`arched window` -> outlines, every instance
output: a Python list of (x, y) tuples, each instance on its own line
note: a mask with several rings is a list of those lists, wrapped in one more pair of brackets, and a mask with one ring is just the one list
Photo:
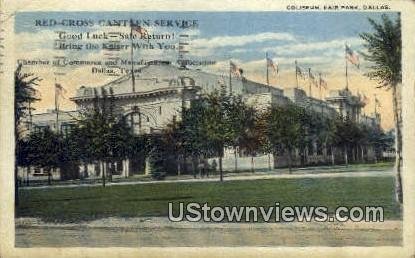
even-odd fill
[(181, 84), (184, 86), (195, 86), (195, 80), (193, 78), (189, 77), (181, 77)]

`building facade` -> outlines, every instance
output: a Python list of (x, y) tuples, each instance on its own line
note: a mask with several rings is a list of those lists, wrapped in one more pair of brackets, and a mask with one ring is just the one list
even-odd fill
[[(68, 131), (79, 113), (93, 107), (94, 99), (103, 95), (112, 93), (115, 108), (114, 112), (125, 117), (136, 134), (143, 134), (156, 133), (175, 120), (181, 119), (181, 109), (190, 106), (190, 102), (204, 94), (210, 93), (224, 87), (233, 94), (242, 96), (246, 102), (259, 110), (264, 110), (273, 105), (284, 105), (291, 103), (302, 107), (309, 108), (325, 116), (332, 117), (339, 115), (370, 125), (379, 125), (381, 117), (371, 117), (360, 114), (364, 104), (359, 96), (355, 96), (347, 90), (330, 91), (329, 95), (325, 101), (307, 96), (304, 90), (297, 88), (289, 88), (283, 89), (254, 82), (243, 77), (225, 76), (209, 73), (196, 69), (189, 69), (173, 65), (168, 62), (155, 62), (135, 70), (134, 75), (127, 74), (99, 87), (81, 86), (71, 99), (76, 105), (76, 111), (60, 112), (56, 117), (56, 111), (49, 111), (45, 113), (33, 115), (30, 130), (37, 130), (47, 127), (53, 130)], [(117, 173), (124, 176), (149, 172), (143, 165), (143, 161), (124, 160), (115, 164)], [(317, 145), (308, 150), (306, 164), (321, 164), (331, 162), (330, 151)], [(97, 164), (89, 164), (81, 167), (81, 176), (100, 176), (101, 171), (97, 168)], [(282, 167), (287, 165), (285, 155), (272, 157), (273, 167)], [(234, 157), (234, 150), (227, 150), (224, 159)], [(295, 165), (301, 161), (293, 160)]]

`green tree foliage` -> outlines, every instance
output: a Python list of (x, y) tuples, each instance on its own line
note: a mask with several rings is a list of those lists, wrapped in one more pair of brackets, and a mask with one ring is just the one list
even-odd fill
[(392, 20), (388, 15), (383, 14), (380, 23), (370, 18), (368, 19), (374, 31), (372, 32), (361, 33), (360, 37), (365, 41), (364, 46), (367, 51), (361, 53), (364, 58), (371, 63), (370, 71), (365, 74), (371, 79), (377, 80), (379, 83), (379, 87), (392, 88), (394, 87), (402, 81), (401, 61), (402, 50), (401, 33), (401, 20), (399, 14), (395, 20)]
[(36, 88), (41, 80), (40, 78), (36, 76), (32, 73), (25, 73), (22, 71), (23, 67), (20, 63), (16, 70), (14, 75), (15, 85), (15, 92), (14, 90), (15, 97), (14, 106), (15, 126), (16, 138), (20, 139), (22, 130), (21, 126), (24, 118), (28, 118), (30, 112), (34, 110), (33, 103), (39, 101)]
[(235, 173), (237, 170), (237, 163), (238, 149), (251, 156), (251, 170), (254, 171), (253, 157), (261, 150), (261, 133), (263, 132), (259, 127), (259, 120), (260, 118), (258, 112), (252, 107), (247, 105), (240, 96), (229, 96), (229, 101), (225, 109), (228, 118), (229, 136), (229, 145), (233, 147), (235, 159)]
[[(238, 147), (242, 148), (251, 155), (254, 156), (256, 151), (261, 147), (257, 139), (260, 132), (257, 127), (257, 113), (252, 107), (248, 107), (239, 96), (228, 95), (224, 87), (220, 90), (204, 96), (192, 102), (189, 108), (183, 110), (182, 115), (182, 121), (171, 123), (164, 132), (165, 143), (169, 145), (166, 148), (175, 152), (182, 157), (190, 157), (193, 163), (199, 162), (204, 159), (211, 157), (219, 157), (219, 169), (221, 181), (223, 180), (222, 160), (224, 153), (224, 148), (229, 147)], [(193, 169), (195, 174), (196, 163), (194, 164)]]
[(189, 157), (193, 165), (194, 174), (199, 168), (200, 164), (206, 164), (206, 158), (218, 157), (220, 177), (223, 181), (222, 160), (225, 148), (231, 147), (240, 149), (243, 153), (251, 156), (252, 170), (254, 172), (253, 157), (258, 153), (281, 154), (285, 152), (290, 170), (293, 165), (293, 157), (296, 152), (302, 154), (306, 149), (313, 150), (315, 144), (325, 144), (328, 148), (335, 146), (344, 152), (346, 164), (348, 160), (348, 153), (352, 151), (353, 161), (357, 160), (359, 149), (363, 155), (363, 147), (377, 146), (379, 153), (387, 144), (384, 139), (388, 139), (379, 127), (364, 126), (356, 123), (347, 118), (331, 119), (311, 110), (291, 104), (283, 106), (273, 106), (267, 112), (259, 111), (245, 103), (241, 97), (227, 94), (224, 89), (201, 97), (191, 102), (190, 107), (182, 109), (182, 119), (178, 121), (174, 120), (160, 134), (136, 135), (123, 116), (114, 114), (113, 96), (104, 90), (100, 94), (96, 92), (92, 108), (84, 112), (68, 135), (57, 134), (49, 130), (38, 131), (31, 134), (27, 140), (21, 142), (23, 154), (20, 163), (29, 166), (43, 167), (48, 169), (66, 166), (70, 164), (78, 165), (99, 162), (104, 186), (108, 172), (108, 165), (122, 159), (142, 157), (144, 159), (148, 157), (155, 173), (166, 173), (173, 164), (178, 166), (175, 172), (179, 173)]
[(131, 129), (127, 124), (124, 117), (116, 117), (113, 112), (114, 109), (112, 99), (112, 94), (108, 97), (107, 93), (103, 88), (100, 95), (95, 91), (94, 109), (87, 110), (78, 121), (76, 128), (72, 132), (70, 136), (75, 144), (77, 150), (77, 154), (80, 160), (86, 162), (99, 161), (102, 176), (103, 186), (105, 186), (108, 164), (118, 158), (125, 158), (134, 151), (136, 140), (132, 133)]
[(174, 153), (176, 161), (179, 166), (177, 168), (177, 173), (181, 173), (181, 169), (187, 171), (187, 161), (190, 159), (194, 176), (196, 176), (197, 164), (201, 156), (205, 158), (210, 156), (213, 150), (208, 141), (205, 127), (203, 127), (207, 109), (207, 103), (206, 99), (202, 98), (197, 100), (192, 101), (189, 108), (183, 108), (182, 113), (182, 119), (179, 121), (172, 121), (163, 132), (161, 141), (159, 142), (164, 146), (157, 148), (163, 151), (165, 156), (168, 156)]
[(292, 159), (293, 151), (301, 145), (303, 138), (304, 140), (306, 126), (303, 125), (304, 121), (305, 111), (303, 108), (290, 104), (285, 106), (276, 106), (271, 108), (268, 112), (267, 118), (268, 122), (266, 133), (269, 141), (272, 147), (274, 153), (278, 153), (284, 150), (287, 152), (289, 168), (291, 172), (292, 163)]
[(36, 97), (37, 93), (36, 87), (41, 80), (40, 78), (31, 73), (24, 73), (22, 70), (23, 66), (19, 64), (16, 69), (14, 75), (14, 92), (15, 98), (14, 102), (15, 134), (15, 153), (16, 159), (14, 171), (15, 183), (15, 205), (17, 206), (19, 202), (18, 189), (19, 184), (18, 173), (18, 166), (24, 164), (25, 160), (24, 153), (22, 153), (22, 133), (26, 128), (22, 121), (26, 118), (28, 118), (32, 110), (34, 110), (33, 103), (40, 99)]
[(251, 171), (254, 172), (254, 157), (257, 153), (265, 150), (264, 146), (266, 143), (264, 140), (263, 134), (264, 132), (260, 119), (261, 118), (254, 108), (244, 104), (239, 106), (241, 108), (233, 110), (236, 113), (240, 113), (239, 119), (239, 127), (236, 133), (238, 141), (237, 142), (237, 146), (251, 156)]
[[(202, 97), (191, 104), (190, 108), (183, 110), (183, 119), (170, 124), (163, 134), (164, 149), (169, 153), (176, 153), (175, 159), (179, 160), (180, 155), (187, 156), (198, 162), (199, 158), (218, 157), (220, 162), (223, 149), (227, 147), (239, 148), (243, 153), (252, 157), (259, 153), (281, 154), (285, 152), (291, 170), (294, 152), (300, 153), (300, 158), (304, 158), (306, 149), (312, 152), (317, 144), (321, 156), (324, 148), (331, 150), (332, 162), (335, 163), (335, 154), (333, 149), (337, 149), (343, 152), (345, 162), (354, 161), (363, 161), (363, 151), (371, 146), (379, 146), (379, 155), (382, 144), (382, 130), (378, 127), (364, 126), (352, 121), (348, 118), (323, 116), (318, 112), (291, 104), (283, 106), (274, 106), (266, 112), (258, 111), (248, 105), (240, 98), (218, 91)], [(353, 154), (350, 158), (349, 153)]]
[(361, 139), (362, 135), (358, 124), (354, 122), (348, 118), (337, 117), (335, 121), (335, 137), (333, 142), (338, 148), (343, 149), (344, 159), (346, 164), (350, 163), (349, 162), (349, 155), (350, 150), (354, 148), (358, 144)]
[(29, 164), (32, 166), (42, 168), (47, 171), (48, 175), (48, 184), (51, 184), (51, 170), (61, 167), (62, 162), (65, 158), (62, 147), (62, 137), (48, 128), (47, 128), (31, 133), (28, 138), (25, 145), (26, 149), (28, 165)]
[(403, 202), (401, 176), (402, 144), (401, 121), (401, 110), (399, 106), (400, 98), (399, 88), (402, 81), (402, 69), (401, 65), (402, 51), (401, 28), (401, 21), (399, 13), (395, 20), (392, 20), (389, 15), (383, 14), (380, 23), (370, 18), (369, 21), (372, 26), (373, 32), (360, 33), (360, 37), (365, 41), (364, 46), (367, 53), (361, 53), (365, 59), (371, 63), (370, 70), (366, 75), (371, 79), (378, 81), (378, 87), (392, 90), (393, 109), (395, 125), (396, 139), (396, 162), (395, 166), (396, 172), (396, 199), (401, 203)]

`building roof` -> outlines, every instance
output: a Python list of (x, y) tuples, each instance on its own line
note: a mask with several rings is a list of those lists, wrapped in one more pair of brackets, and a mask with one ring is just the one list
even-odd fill
[[(134, 69), (135, 87), (135, 93), (143, 93), (163, 89), (186, 86), (199, 86), (205, 92), (210, 92), (218, 88), (222, 85), (229, 86), (229, 77), (219, 75), (202, 71), (198, 69), (192, 69), (182, 68), (167, 62), (154, 62), (145, 66)], [(232, 77), (232, 82), (235, 92), (240, 94), (245, 93), (259, 93), (271, 91), (275, 94), (282, 95), (282, 90), (277, 88), (258, 83), (243, 78)], [(112, 88), (114, 95), (119, 95), (133, 93), (132, 73), (128, 73), (100, 87), (106, 89), (107, 93)], [(84, 98), (89, 98), (94, 96), (94, 87), (81, 86), (77, 91), (73, 100)], [(101, 90), (97, 89), (97, 94), (101, 95)]]

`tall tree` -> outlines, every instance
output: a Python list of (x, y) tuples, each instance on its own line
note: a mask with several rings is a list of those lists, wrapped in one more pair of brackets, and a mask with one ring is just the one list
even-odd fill
[(207, 107), (203, 121), (202, 127), (206, 134), (206, 139), (209, 143), (212, 149), (215, 153), (219, 160), (220, 181), (223, 181), (223, 169), (222, 162), (224, 154), (224, 148), (228, 147), (233, 145), (233, 141), (234, 135), (231, 127), (229, 122), (230, 108), (230, 95), (227, 94), (224, 87), (220, 92), (217, 91), (207, 96)]
[(371, 79), (378, 81), (378, 87), (388, 90), (392, 89), (392, 97), (396, 139), (396, 159), (395, 163), (396, 175), (396, 198), (399, 203), (403, 202), (401, 177), (402, 147), (401, 118), (400, 97), (400, 91), (402, 79), (401, 58), (402, 53), (401, 30), (401, 21), (399, 13), (394, 21), (387, 14), (382, 14), (381, 23), (369, 18), (369, 21), (374, 31), (360, 34), (360, 37), (365, 41), (364, 46), (367, 52), (362, 54), (365, 59), (371, 63), (370, 71), (365, 74)]
[(335, 135), (335, 127), (336, 123), (334, 118), (332, 118), (324, 116), (325, 117), (321, 117), (320, 122), (318, 137), (320, 141), (324, 146), (326, 150), (326, 154), (330, 154), (331, 164), (334, 165), (335, 163), (335, 151), (334, 147)]
[[(125, 136), (119, 135), (126, 131), (125, 130), (117, 129), (117, 122), (115, 118), (111, 113), (111, 107), (106, 90), (102, 89), (100, 96), (95, 90), (95, 98), (93, 104), (93, 108), (82, 114), (82, 116), (78, 121), (78, 130), (76, 128), (78, 140), (88, 139), (88, 146), (85, 146), (83, 142), (78, 143), (85, 150), (86, 154), (83, 158), (87, 160), (97, 160), (99, 164), (102, 177), (103, 186), (105, 187), (108, 162), (111, 162), (116, 152), (115, 148), (121, 141), (126, 140)], [(125, 120), (118, 127), (123, 127)], [(120, 153), (125, 153), (125, 151), (120, 151)]]
[(344, 161), (347, 166), (351, 158), (349, 154), (355, 147), (359, 142), (361, 138), (361, 134), (360, 129), (357, 123), (353, 121), (348, 117), (345, 118), (341, 117), (337, 117), (335, 120), (335, 128), (333, 144), (337, 147), (343, 150)]
[(184, 164), (186, 164), (186, 157), (190, 157), (192, 162), (192, 168), (194, 176), (196, 176), (196, 161), (202, 156), (208, 156), (216, 151), (214, 145), (210, 145), (210, 139), (207, 134), (209, 128), (206, 123), (207, 116), (208, 104), (206, 96), (205, 96), (192, 102), (190, 108), (183, 110), (182, 119), (178, 128), (177, 139), (181, 146)]
[(230, 95), (228, 99), (228, 105), (225, 111), (227, 114), (228, 124), (229, 130), (230, 144), (234, 150), (234, 169), (236, 173), (238, 169), (238, 147), (240, 152), (242, 148), (247, 154), (251, 155), (251, 166), (253, 171), (253, 158), (258, 150), (260, 149), (259, 135), (260, 131), (258, 131), (257, 125), (258, 119), (256, 110), (252, 107), (247, 105), (243, 100), (241, 96)]
[(275, 153), (284, 150), (287, 155), (289, 169), (291, 173), (292, 165), (293, 151), (301, 145), (301, 141), (304, 137), (304, 132), (302, 124), (302, 121), (304, 109), (291, 104), (289, 104), (283, 107), (272, 107), (268, 112), (267, 118), (268, 122), (266, 133), (270, 143), (273, 147)]
[(264, 144), (263, 137), (263, 133), (261, 121), (256, 111), (253, 107), (249, 107), (244, 104), (239, 111), (240, 115), (240, 129), (237, 133), (238, 137), (238, 144), (245, 152), (251, 156), (251, 172), (254, 172), (254, 157), (259, 151), (264, 150), (263, 145)]
[(60, 148), (62, 143), (62, 139), (61, 135), (54, 132), (51, 129), (48, 128), (33, 132), (29, 136), (27, 142), (27, 154), (30, 165), (42, 168), (47, 171), (48, 179), (48, 184), (51, 184), (52, 169), (58, 168), (62, 163), (63, 155), (62, 148)]
[(180, 175), (182, 171), (182, 164), (185, 162), (182, 162), (184, 155), (184, 146), (186, 137), (184, 136), (184, 132), (183, 128), (184, 128), (182, 121), (179, 122), (174, 120), (166, 126), (161, 137), (161, 141), (163, 145), (163, 151), (169, 153), (167, 154), (173, 155), (177, 165), (177, 175)]
[(260, 112), (256, 114), (256, 123), (255, 127), (257, 132), (258, 140), (260, 151), (267, 154), (268, 156), (268, 167), (269, 171), (271, 171), (275, 164), (275, 160), (274, 159), (274, 164), (271, 164), (271, 155), (277, 154), (274, 151), (274, 149), (272, 143), (268, 140), (270, 140), (267, 136), (268, 122), (268, 118), (269, 112)]
[(19, 189), (18, 168), (18, 163), (21, 159), (21, 150), (20, 145), (22, 137), (23, 130), (25, 130), (24, 121), (28, 116), (30, 121), (30, 115), (33, 109), (33, 103), (39, 100), (36, 96), (37, 91), (36, 88), (41, 80), (40, 78), (31, 73), (26, 73), (22, 71), (22, 66), (20, 63), (15, 71), (14, 78), (14, 91), (15, 99), (14, 103), (15, 131), (15, 152), (16, 160), (14, 169), (15, 183), (15, 205), (18, 206), (19, 202), (18, 187)]
[(231, 143), (234, 153), (234, 171), (237, 172), (238, 170), (238, 157), (241, 145), (241, 141), (243, 141), (242, 137), (244, 133), (246, 126), (249, 122), (245, 119), (249, 119), (246, 111), (248, 111), (247, 107), (240, 96), (236, 96), (232, 95), (229, 99), (229, 104), (227, 109), (229, 126), (230, 131), (229, 132), (232, 143)]

